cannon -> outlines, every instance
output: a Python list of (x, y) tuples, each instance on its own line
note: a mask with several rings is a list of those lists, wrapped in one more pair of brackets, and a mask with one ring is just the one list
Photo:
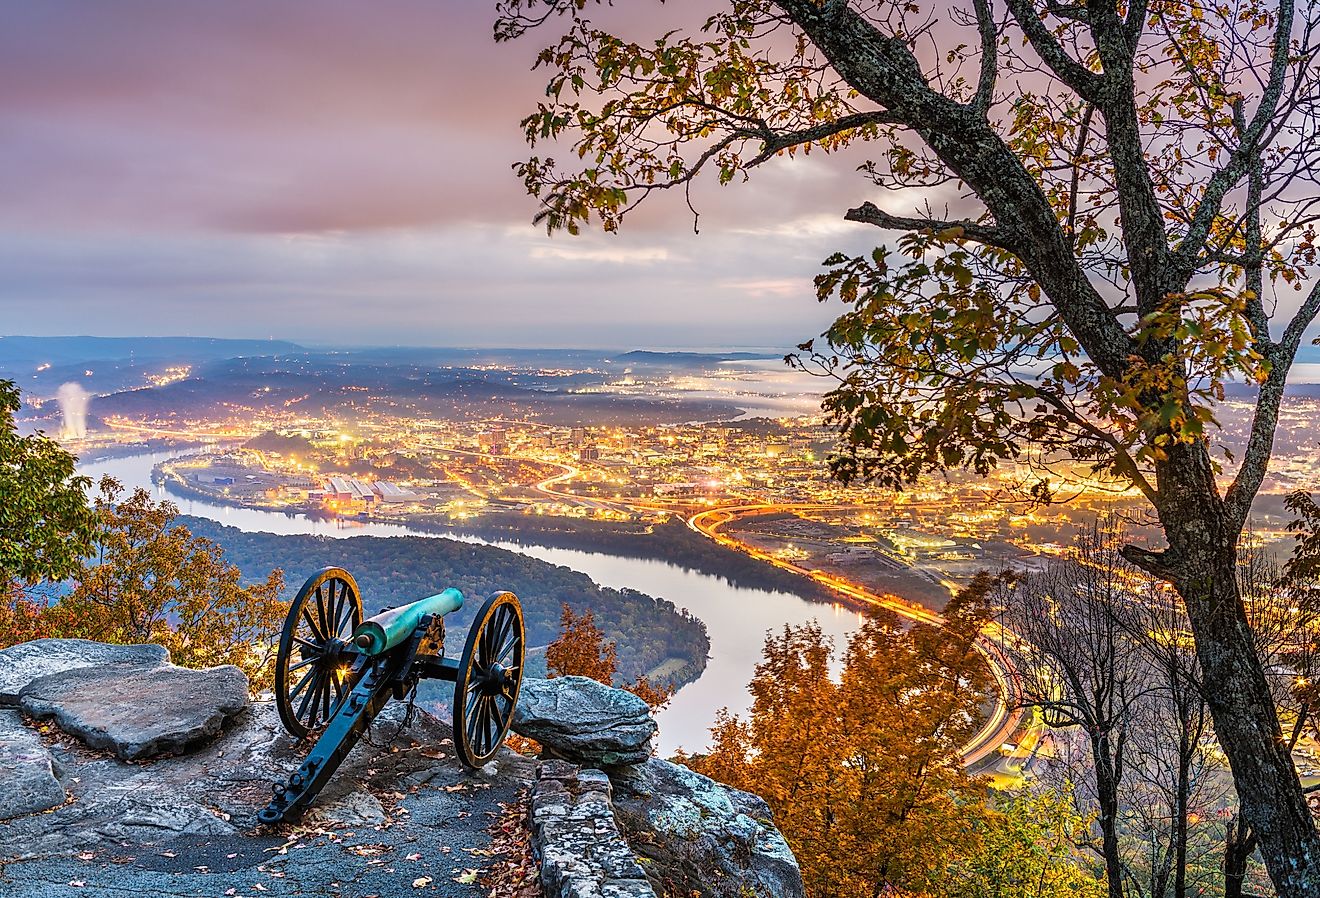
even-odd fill
[(481, 767), (493, 757), (509, 731), (520, 687), (525, 656), (525, 634), (521, 607), (513, 592), (497, 592), (486, 599), (470, 628), (460, 657), (444, 656), (444, 616), (463, 607), (463, 593), (452, 588), (364, 620), (360, 593), (354, 578), (344, 569), (329, 567), (308, 578), (291, 605), (278, 645), (275, 674), (275, 700), (284, 729), (300, 740), (319, 732), (318, 740), (287, 783), (275, 783), (273, 800), (258, 815), (259, 822), (271, 824), (298, 819), (390, 700), (409, 698), (422, 678), (433, 678), (453, 682), (453, 741), (458, 758), (469, 767)]

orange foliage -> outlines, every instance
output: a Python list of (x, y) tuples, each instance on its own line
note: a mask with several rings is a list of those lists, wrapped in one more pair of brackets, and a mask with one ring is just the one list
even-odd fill
[(613, 641), (606, 642), (603, 633), (594, 623), (594, 613), (588, 609), (576, 616), (570, 606), (564, 602), (561, 613), (561, 632), (558, 638), (547, 647), (546, 654), (547, 669), (550, 676), (583, 676), (611, 685), (617, 668), (616, 646)]
[(800, 863), (809, 894), (815, 898), (931, 892), (950, 859), (967, 854), (976, 845), (977, 822), (984, 816), (983, 786), (963, 770), (959, 749), (981, 725), (981, 700), (993, 683), (973, 644), (988, 615), (986, 597), (993, 580), (983, 575), (949, 604), (946, 627), (902, 626), (890, 615), (871, 617), (849, 642), (840, 679), (831, 676), (834, 647), (814, 621), (768, 638), (751, 687), (754, 698), (750, 719), (744, 720), (722, 711), (713, 729), (713, 749), (709, 754), (685, 759), (690, 767), (728, 784), (765, 797)]
[(167, 648), (176, 664), (196, 668), (232, 663), (244, 670), (255, 692), (271, 683), (274, 640), (288, 608), (279, 598), (283, 588), (283, 573), (275, 570), (264, 582), (243, 586), (238, 569), (226, 561), (219, 546), (174, 523), (178, 508), (167, 502), (155, 502), (142, 488), (123, 498), (120, 484), (106, 477), (95, 500), (96, 529), (92, 538), (93, 555), (82, 560), (70, 591), (51, 605), (34, 602), (12, 589), (0, 592), (0, 645), (47, 636), (90, 639), (114, 643), (157, 643)]
[(0, 649), (31, 640), (45, 638), (55, 635), (45, 605), (28, 598), (17, 585), (0, 583)]
[[(587, 677), (608, 685), (613, 685), (617, 667), (617, 648), (614, 641), (606, 641), (603, 633), (594, 623), (594, 614), (588, 609), (577, 616), (565, 602), (562, 606), (560, 636), (547, 647), (546, 654), (547, 669), (549, 677), (574, 675)], [(633, 683), (619, 686), (641, 698), (656, 711), (664, 706), (672, 696), (674, 690), (670, 687), (653, 683), (643, 674)]]

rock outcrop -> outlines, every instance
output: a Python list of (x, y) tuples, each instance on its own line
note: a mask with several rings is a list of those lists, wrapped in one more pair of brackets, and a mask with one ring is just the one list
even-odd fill
[(4, 785), (0, 792), (0, 821), (51, 809), (63, 803), (66, 798), (65, 790), (56, 777), (51, 756), (36, 732), (26, 726), (17, 712), (0, 710), (0, 771), (4, 771)]
[[(534, 775), (535, 763), (506, 750), (482, 771), (468, 771), (453, 757), (450, 727), (424, 712), (387, 747), (383, 743), (400, 728), (406, 707), (396, 702), (378, 718), (374, 745), (364, 741), (353, 751), (299, 825), (274, 829), (256, 826), (255, 813), (269, 800), (272, 783), (286, 779), (306, 751), (285, 734), (273, 704), (257, 701), (211, 743), (190, 753), (129, 762), (89, 747), (50, 724), (44, 734), (19, 722), (30, 750), (34, 739), (43, 757), (51, 759), (59, 791), (54, 811), (20, 814), (0, 822), (0, 898), (116, 898), (136, 894), (220, 898), (228, 893), (255, 898), (290, 898), (307, 895), (408, 895), (486, 898), (473, 872), (486, 864), (490, 839), (485, 829), (498, 817), (501, 803), (513, 804)], [(19, 717), (11, 711), (0, 713), (0, 726)], [(11, 787), (9, 770), (0, 766), (7, 789)]]
[(526, 678), (522, 684), (512, 729), (517, 733), (540, 743), (548, 756), (586, 767), (604, 768), (644, 762), (651, 756), (658, 727), (646, 703), (633, 694), (606, 686), (586, 677), (571, 676), (551, 679)]
[(546, 898), (580, 898), (597, 895), (612, 898), (656, 898), (654, 891), (631, 849), (619, 831), (611, 801), (611, 782), (602, 771), (582, 770), (565, 762), (552, 760), (541, 763), (531, 796), (530, 809), (533, 838), (541, 864), (541, 879)]
[(645, 763), (611, 772), (614, 806), (622, 828), (662, 894), (685, 896), (695, 894), (710, 898), (802, 898), (805, 890), (795, 856), (774, 824), (769, 806), (757, 795), (726, 787), (684, 766), (652, 758)]
[[(634, 695), (579, 677), (524, 681), (513, 730), (542, 744), (546, 757), (566, 759), (579, 766), (600, 768), (612, 783), (612, 806), (625, 838), (638, 856), (655, 891), (664, 896), (715, 898), (801, 898), (804, 893), (800, 869), (787, 843), (774, 825), (771, 810), (760, 797), (722, 785), (683, 766), (651, 757), (656, 725), (648, 706)], [(609, 877), (580, 864), (574, 868), (581, 882), (596, 876), (593, 887), (579, 894), (604, 894)], [(555, 872), (561, 864), (546, 862), (542, 878), (548, 894), (558, 898), (565, 879)], [(600, 800), (588, 790), (586, 803)], [(569, 848), (568, 855), (575, 856), (581, 851)]]
[(533, 761), (506, 749), (481, 771), (466, 770), (454, 756), (449, 726), (424, 713), (399, 737), (408, 708), (394, 701), (378, 719), (374, 738), (358, 743), (300, 824), (272, 830), (255, 824), (273, 783), (285, 781), (307, 750), (285, 734), (272, 702), (247, 703), (247, 682), (234, 667), (191, 672), (171, 665), (166, 651), (154, 646), (115, 647), (77, 640), (44, 640), (0, 651), (0, 700), (19, 709), (0, 711), (0, 898), (65, 898), (127, 894), (212, 895), (396, 894), (485, 896), (475, 871), (487, 862), (488, 826), (531, 785), (533, 837), (548, 898), (754, 898), (796, 898), (803, 893), (796, 864), (761, 800), (649, 755), (657, 726), (641, 699), (582, 678), (524, 682), (516, 728), (584, 768), (553, 760)]
[(66, 671), (112, 664), (131, 664), (146, 667), (159, 667), (169, 662), (169, 652), (159, 645), (114, 645), (79, 639), (40, 639), (16, 645), (0, 651), (0, 706), (17, 707), (21, 690), (39, 678)]
[(249, 681), (240, 669), (230, 665), (195, 671), (168, 664), (153, 667), (129, 662), (71, 669), (41, 677), (19, 690), (19, 706), (37, 720), (54, 718), (64, 731), (76, 736), (92, 748), (110, 751), (123, 760), (137, 760), (155, 755), (183, 753), (204, 745), (219, 735), (224, 725), (248, 706)]

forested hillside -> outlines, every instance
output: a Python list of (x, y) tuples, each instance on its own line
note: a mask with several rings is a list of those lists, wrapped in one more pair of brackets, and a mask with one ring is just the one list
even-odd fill
[(345, 539), (246, 532), (202, 518), (180, 517), (178, 522), (224, 547), (227, 558), (240, 567), (246, 580), (264, 577), (273, 567), (284, 569), (290, 598), (310, 573), (329, 565), (346, 568), (359, 582), (366, 614), (421, 598), (453, 585), (469, 599), (464, 608), (447, 618), (447, 652), (459, 652), (469, 624), (485, 595), (507, 589), (518, 595), (524, 610), (530, 648), (545, 646), (558, 635), (561, 604), (566, 602), (577, 612), (590, 608), (607, 638), (617, 641), (620, 681), (630, 681), (672, 658), (682, 659), (686, 666), (674, 677), (677, 685), (697, 678), (705, 666), (709, 642), (703, 622), (678, 610), (671, 602), (634, 591), (600, 587), (584, 574), (500, 548), (435, 537), (354, 537)]

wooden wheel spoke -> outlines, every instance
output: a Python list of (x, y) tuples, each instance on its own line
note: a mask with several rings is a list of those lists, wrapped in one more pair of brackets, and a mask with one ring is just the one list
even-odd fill
[[(320, 624), (322, 634), (327, 640), (333, 636), (330, 625), (328, 601), (323, 591), (325, 587), (317, 588), (315, 593), (316, 603), (316, 617)], [(332, 598), (334, 590), (333, 581), (328, 584)]]
[(329, 638), (334, 638), (337, 634), (337, 622), (338, 604), (341, 596), (336, 588), (336, 582), (332, 580), (327, 584), (328, 592), (324, 602), (324, 612), (325, 628)]
[(506, 609), (502, 609), (504, 613), (500, 614), (500, 625), (497, 633), (496, 646), (502, 646), (507, 642), (512, 633), (516, 619), (512, 611)]
[(494, 657), (497, 644), (496, 640), (499, 623), (499, 617), (498, 612), (488, 619), (483, 628), (479, 645), (479, 652), (483, 660), (488, 663)]
[(492, 698), (491, 701), (492, 714), (496, 725), (493, 738), (498, 739), (500, 733), (504, 730), (507, 718), (508, 710), (503, 708), (497, 698)]
[(481, 719), (482, 727), (481, 753), (484, 754), (489, 751), (493, 741), (491, 727), (493, 720), (491, 702), (488, 696), (483, 696), (481, 707), (482, 711)]
[(301, 616), (311, 630), (313, 635), (324, 642), (326, 638), (325, 634), (319, 629), (316, 623), (313, 619), (305, 603), (301, 610)]
[(289, 692), (288, 697), (289, 701), (296, 699), (299, 694), (316, 673), (315, 668), (305, 674), (301, 679), (298, 684), (293, 690)]
[(343, 602), (341, 614), (337, 621), (336, 634), (345, 633), (351, 633), (354, 628), (354, 624), (353, 619), (355, 606), (353, 602), (347, 600)]
[(313, 664), (321, 660), (321, 656), (307, 657), (297, 663), (289, 666), (288, 671), (290, 673), (301, 669), (311, 664)]
[(479, 657), (483, 662), (491, 656), (491, 630), (492, 620), (488, 618), (483, 624), (478, 640), (477, 649), (473, 656), (474, 663)]
[(485, 750), (489, 752), (495, 748), (497, 744), (500, 732), (500, 725), (496, 713), (495, 703), (493, 699), (488, 698), (487, 726), (488, 728)]
[(504, 645), (499, 654), (495, 659), (496, 663), (503, 664), (520, 644), (520, 639), (514, 638)]
[(294, 636), (292, 641), (304, 647), (313, 649), (319, 653), (323, 650), (323, 643), (319, 643), (308, 640), (298, 636)]
[(311, 701), (315, 696), (320, 687), (321, 678), (319, 669), (314, 669), (311, 675), (312, 679), (311, 686), (303, 696), (302, 700), (299, 705), (295, 716), (301, 720), (306, 712)]
[(485, 703), (480, 695), (476, 695), (476, 699), (474, 712), (469, 729), (470, 737), (474, 743), (474, 747), (479, 748), (479, 742), (482, 728), (484, 725), (485, 707)]

